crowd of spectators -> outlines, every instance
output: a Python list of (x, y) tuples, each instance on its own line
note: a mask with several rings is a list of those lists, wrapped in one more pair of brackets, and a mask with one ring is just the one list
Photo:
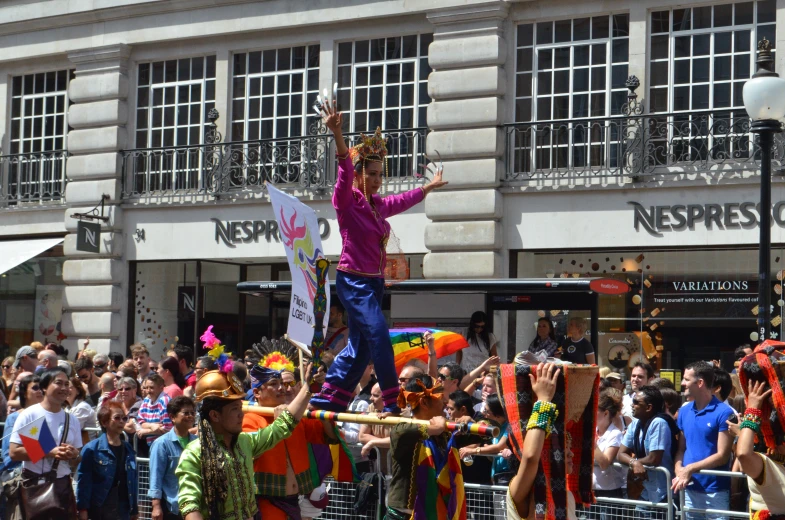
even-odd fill
[[(85, 347), (72, 362), (57, 345), (24, 346), (3, 361), (0, 382), (0, 418), (5, 421), (0, 482), (42, 474), (52, 468), (52, 456), (33, 464), (23, 448), (20, 436), (32, 421), (44, 416), (49, 424), (63, 426), (66, 412), (72, 419), (65, 442), (56, 454), (58, 478), (70, 478), (71, 466), (77, 464), (75, 497), (81, 519), (131, 519), (139, 512), (135, 457), (150, 458), (150, 484), (148, 492), (154, 520), (178, 519), (176, 469), (180, 453), (195, 439), (197, 412), (192, 396), (196, 379), (216, 366), (208, 355), (195, 360), (192, 348), (177, 344), (162, 361), (153, 360), (144, 344), (133, 344), (127, 360), (121, 353), (98, 354)], [(670, 379), (657, 378), (650, 364), (638, 362), (627, 377), (603, 368), (597, 410), (594, 485), (597, 496), (663, 502), (669, 491), (685, 490), (687, 506), (723, 510), (730, 509), (733, 495), (743, 502), (745, 489), (731, 489), (730, 479), (697, 473), (704, 469), (729, 470), (733, 467), (733, 436), (728, 425), (745, 406), (736, 375), (720, 369), (717, 363), (697, 362), (687, 366), (679, 389)], [(519, 463), (508, 442), (509, 426), (496, 385), (497, 343), (483, 312), (473, 313), (465, 336), (469, 345), (455, 356), (437, 363), (433, 337), (426, 335), (429, 357), (427, 363), (417, 360), (405, 364), (398, 377), (402, 388), (420, 376), (429, 376), (441, 389), (443, 417), (456, 422), (477, 421), (499, 427), (499, 434), (492, 438), (461, 434), (455, 441), (460, 453), (465, 483), (507, 485), (516, 474)], [(557, 338), (552, 320), (546, 316), (538, 319), (537, 334), (527, 350), (542, 361), (547, 357), (578, 363), (595, 363), (594, 347), (585, 339), (586, 323), (580, 318), (570, 318), (565, 338)], [(339, 425), (348, 444), (360, 443), (354, 453), (359, 470), (369, 469), (369, 460), (378, 459), (379, 469), (387, 472), (387, 452), (391, 449), (390, 426), (347, 424)], [(382, 393), (370, 363), (357, 386), (349, 412), (373, 415), (383, 413)], [(253, 390), (249, 371), (259, 360), (251, 349), (232, 367), (236, 376), (246, 384), (248, 403), (257, 403), (261, 396)], [(345, 344), (341, 335), (346, 333), (339, 314), (330, 316), (333, 349), (322, 358), (327, 366)], [(280, 391), (289, 402), (302, 385), (298, 373), (283, 372)], [(11, 499), (3, 508), (18, 507)]]
[[(0, 387), (0, 418), (4, 423), (0, 483), (5, 485), (25, 479), (37, 479), (56, 468), (58, 479), (70, 479), (76, 469), (75, 485), (57, 489), (73, 489), (80, 519), (101, 519), (124, 520), (137, 517), (139, 504), (136, 457), (150, 457), (150, 465), (156, 469), (151, 475), (151, 487), (148, 494), (154, 505), (153, 516), (155, 520), (179, 518), (177, 506), (177, 486), (173, 482), (177, 458), (174, 454), (195, 438), (195, 406), (192, 399), (184, 396), (195, 384), (197, 375), (215, 367), (210, 358), (203, 358), (192, 368), (193, 353), (190, 347), (176, 345), (160, 363), (152, 359), (143, 344), (132, 344), (128, 360), (121, 353), (99, 354), (88, 348), (89, 340), (72, 361), (60, 345), (35, 343), (19, 348), (14, 356), (3, 360)], [(39, 430), (44, 419), (53, 438), (60, 435), (68, 418), (68, 431), (64, 441), (42, 459), (32, 462), (25, 442)], [(0, 518), (23, 518), (17, 493), (0, 499)]]

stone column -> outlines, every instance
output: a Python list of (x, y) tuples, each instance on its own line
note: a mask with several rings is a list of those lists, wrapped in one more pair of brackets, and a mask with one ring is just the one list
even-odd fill
[(499, 126), (503, 121), (506, 78), (504, 69), (507, 53), (507, 44), (502, 33), (510, 4), (498, 1), (429, 13), (428, 18), (434, 26), (434, 40), (429, 49), (429, 63), (433, 70), (429, 78), (428, 87), (432, 102), (428, 108), (428, 125), (431, 129), (427, 141), (427, 154), (435, 161), (438, 152), (444, 160), (446, 188), (430, 194), (425, 201), (426, 216), (431, 220), (425, 231), (425, 243), (430, 252), (425, 256), (423, 269), (425, 278), (480, 278), (503, 277), (502, 240), (502, 194), (497, 190), (503, 171), (504, 132)]
[[(69, 53), (68, 58), (77, 70), (69, 88), (70, 107), (68, 114), (69, 131), (66, 145), (70, 154), (67, 166), (68, 183), (65, 196), (68, 207), (64, 216), (66, 229), (71, 233), (64, 239), (64, 252), (67, 258), (63, 268), (63, 278), (66, 285), (63, 301), (62, 332), (69, 337), (64, 343), (71, 353), (83, 346), (83, 340), (90, 337), (90, 347), (100, 352), (126, 351), (125, 339), (128, 285), (127, 265), (123, 260), (123, 222), (120, 204), (122, 188), (122, 161), (120, 151), (128, 146), (127, 125), (129, 109), (126, 100), (129, 92), (128, 61), (130, 47), (120, 44)], [(76, 233), (77, 219), (70, 217), (75, 213), (87, 213), (99, 204), (103, 195), (109, 195), (103, 212), (109, 220), (101, 223), (100, 253), (87, 253), (76, 250)]]

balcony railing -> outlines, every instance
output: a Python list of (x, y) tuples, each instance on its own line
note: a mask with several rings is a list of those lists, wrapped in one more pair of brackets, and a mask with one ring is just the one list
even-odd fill
[[(203, 194), (216, 197), (263, 189), (264, 183), (269, 182), (285, 188), (323, 190), (334, 186), (336, 173), (333, 135), (321, 132), (307, 136), (209, 144), (192, 146), (127, 150), (123, 152), (123, 197), (127, 199), (184, 194)], [(419, 163), (424, 162), (426, 128), (386, 130), (389, 174), (393, 178), (411, 178)], [(351, 145), (359, 134), (348, 134), (347, 138)]]
[[(688, 175), (708, 177), (717, 180), (722, 177), (737, 176), (756, 170), (759, 151), (756, 138), (750, 131), (750, 121), (744, 110), (734, 112), (646, 115), (575, 121), (537, 122), (507, 126), (506, 181), (522, 183), (562, 183), (566, 181), (582, 182), (587, 184), (609, 182), (610, 177), (620, 182), (641, 182)], [(785, 141), (780, 133), (775, 139), (774, 154), (774, 169), (781, 167), (785, 153)]]
[[(666, 181), (676, 179), (704, 180), (714, 182), (751, 175), (757, 171), (760, 153), (757, 137), (750, 132), (750, 121), (744, 109), (684, 113), (644, 114), (634, 92), (638, 85), (637, 79), (632, 77), (627, 81), (630, 92), (627, 104), (622, 108), (623, 116), (605, 118), (521, 123), (506, 125), (506, 182), (512, 185), (519, 184), (539, 187), (582, 186)], [(773, 152), (774, 170), (781, 169), (785, 160), (785, 136), (776, 134)]]
[(63, 203), (66, 183), (66, 168), (68, 153), (63, 150), (53, 151), (0, 155), (0, 207), (15, 207)]

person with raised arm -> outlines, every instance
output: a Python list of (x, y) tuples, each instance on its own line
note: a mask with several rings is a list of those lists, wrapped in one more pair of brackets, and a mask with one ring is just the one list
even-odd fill
[[(527, 425), (518, 471), (509, 484), (507, 496), (507, 520), (535, 519), (535, 514), (533, 489), (539, 463), (545, 443), (552, 432), (557, 413), (557, 406), (551, 401), (555, 395), (557, 380), (561, 369), (556, 365), (548, 363), (535, 366), (529, 376), (531, 381), (533, 394), (538, 397)], [(567, 519), (575, 519), (575, 502), (571, 493), (567, 493), (568, 506)], [(572, 473), (572, 452), (569, 444), (565, 450), (566, 474)]]
[(400, 413), (397, 401), (399, 392), (392, 345), (382, 306), (386, 260), (386, 247), (391, 231), (388, 218), (403, 212), (423, 201), (429, 192), (447, 184), (442, 178), (442, 168), (439, 167), (428, 184), (409, 191), (384, 197), (377, 194), (382, 186), (387, 148), (379, 127), (372, 136), (361, 135), (358, 144), (349, 149), (342, 134), (343, 118), (335, 100), (319, 105), (325, 125), (334, 134), (338, 159), (338, 172), (332, 200), (336, 212), (343, 244), (336, 277), (337, 294), (348, 314), (349, 338), (348, 344), (337, 356), (328, 371), (322, 389), (310, 402), (315, 408), (344, 413), (353, 398), (353, 392), (369, 361), (373, 359), (383, 396), (385, 412)]
[(270, 425), (253, 432), (243, 432), (243, 402), (245, 392), (242, 384), (233, 373), (216, 370), (205, 373), (196, 383), (196, 402), (201, 403), (197, 440), (190, 442), (184, 450), (175, 473), (179, 483), (178, 509), (185, 520), (208, 520), (212, 519), (237, 520), (249, 520), (258, 513), (255, 491), (253, 462), (257, 457), (291, 435), (304, 413), (311, 395), (308, 385), (303, 385), (300, 391), (290, 404), (277, 407), (275, 420)]

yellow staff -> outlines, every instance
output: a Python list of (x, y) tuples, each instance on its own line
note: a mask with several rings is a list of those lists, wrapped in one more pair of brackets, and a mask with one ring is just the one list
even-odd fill
[[(391, 426), (402, 423), (407, 423), (428, 426), (429, 421), (399, 417), (386, 417), (382, 418), (374, 416), (349, 413), (339, 413), (321, 410), (305, 412), (304, 416), (308, 418), (341, 422), (376, 425), (387, 425)], [(447, 422), (447, 430), (477, 435), (495, 437), (499, 435), (499, 427), (472, 422), (462, 423)], [(243, 405), (243, 412), (269, 416), (274, 416), (275, 409), (271, 407), (265, 407), (250, 405)]]

